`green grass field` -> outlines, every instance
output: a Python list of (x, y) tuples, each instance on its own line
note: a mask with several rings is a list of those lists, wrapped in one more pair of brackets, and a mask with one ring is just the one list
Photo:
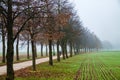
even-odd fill
[[(48, 62), (37, 65), (37, 70), (36, 72), (32, 71), (31, 72), (32, 68), (30, 67), (26, 69), (23, 69), (19, 71), (17, 71), (15, 76), (16, 76), (15, 80), (120, 80), (120, 52), (115, 51), (117, 52), (101, 52), (95, 53), (81, 54), (65, 60), (62, 60), (60, 63), (56, 61), (54, 61), (54, 66), (50, 66), (49, 67)], [(0, 80), (4, 80), (1, 76), (0, 79)]]

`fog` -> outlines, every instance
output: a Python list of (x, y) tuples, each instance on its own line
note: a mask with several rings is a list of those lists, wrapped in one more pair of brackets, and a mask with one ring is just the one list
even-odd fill
[(83, 23), (84, 27), (86, 27), (91, 31), (95, 33), (102, 41), (108, 41), (112, 44), (114, 48), (119, 49), (120, 49), (120, 40), (119, 42), (120, 38), (120, 0), (70, 0), (71, 4), (72, 2), (75, 7), (75, 11), (76, 9), (77, 13), (80, 17)]
[[(84, 27), (87, 27), (90, 31), (95, 33), (102, 41), (109, 41), (113, 46), (113, 48), (120, 49), (120, 0), (68, 0), (74, 5), (75, 9), (76, 10), (78, 15), (80, 16), (80, 18), (83, 23)], [(2, 44), (0, 43), (0, 51), (2, 51), (2, 47), (1, 46)]]

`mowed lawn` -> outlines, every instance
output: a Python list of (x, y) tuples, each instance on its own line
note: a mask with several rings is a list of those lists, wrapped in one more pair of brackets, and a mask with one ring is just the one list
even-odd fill
[[(37, 71), (32, 71), (32, 69), (30, 66), (29, 68), (20, 70), (15, 73), (15, 80), (120, 80), (120, 52), (116, 52), (118, 51), (114, 52), (100, 52), (92, 53), (82, 54), (75, 56), (72, 57), (65, 60), (61, 60), (61, 62), (54, 61), (54, 66), (50, 66), (49, 67), (48, 62), (37, 65)], [(0, 80), (4, 80), (4, 78), (2, 77), (0, 77)]]

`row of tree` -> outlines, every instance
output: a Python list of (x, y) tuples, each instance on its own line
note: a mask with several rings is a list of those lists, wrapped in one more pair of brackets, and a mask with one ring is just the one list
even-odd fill
[[(101, 42), (97, 37), (96, 35), (92, 33), (87, 29), (83, 27), (81, 22), (76, 14), (76, 13), (70, 3), (66, 0), (0, 0), (0, 31), (3, 48), (2, 51), (3, 57), (2, 62), (7, 63), (7, 75), (6, 80), (14, 80), (13, 59), (14, 61), (14, 42), (16, 45), (16, 59), (19, 60), (19, 42), (26, 42), (28, 47), (27, 50), (27, 56), (28, 60), (30, 56), (29, 53), (29, 45), (31, 42), (33, 66), (33, 70), (36, 70), (36, 62), (35, 62), (37, 55), (37, 50), (36, 46), (41, 45), (41, 56), (43, 56), (43, 45), (49, 46), (49, 54), (46, 53), (47, 56), (49, 56), (49, 64), (53, 66), (53, 58), (52, 60), (53, 52), (52, 45), (56, 44), (57, 48), (57, 59), (60, 63), (60, 52), (62, 53), (63, 59), (68, 58), (70, 53), (70, 57), (73, 57), (73, 51), (75, 55), (83, 51), (87, 52), (88, 51), (98, 50), (101, 46)], [(46, 52), (48, 51), (46, 47)], [(7, 48), (7, 52), (6, 50), (5, 48)], [(61, 51), (60, 49), (61, 46)], [(68, 49), (69, 46), (69, 51)]]

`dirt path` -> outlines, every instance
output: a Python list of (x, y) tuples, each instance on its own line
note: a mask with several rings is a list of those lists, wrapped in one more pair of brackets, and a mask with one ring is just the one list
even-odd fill
[[(13, 65), (14, 67), (14, 71), (16, 71), (27, 67), (32, 66), (32, 61), (24, 61), (26, 62), (17, 63)], [(36, 59), (36, 64), (38, 64), (49, 61), (49, 60), (48, 56), (47, 58)], [(1, 66), (0, 69), (0, 75), (6, 74), (6, 64), (5, 66)], [(53, 59), (56, 59), (58, 57), (54, 56)]]

